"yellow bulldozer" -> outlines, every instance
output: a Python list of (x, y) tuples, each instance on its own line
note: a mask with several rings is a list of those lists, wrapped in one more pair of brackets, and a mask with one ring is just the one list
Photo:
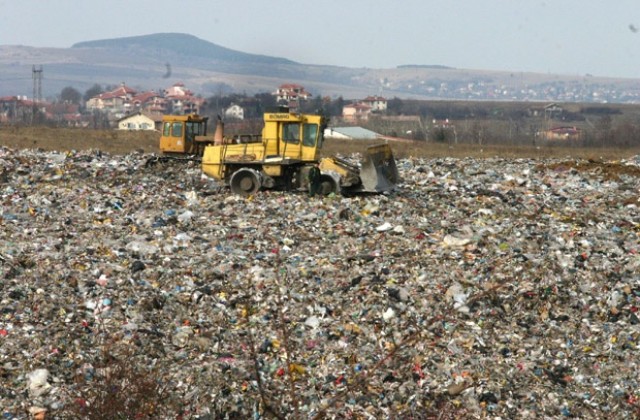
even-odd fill
[(398, 172), (390, 146), (386, 144), (371, 146), (366, 149), (360, 162), (354, 162), (338, 157), (320, 157), (327, 120), (323, 115), (301, 114), (284, 111), (264, 113), (264, 124), (261, 134), (239, 135), (228, 138), (224, 136), (224, 124), (219, 118), (214, 136), (207, 135), (207, 119), (197, 115), (181, 116), (165, 116), (160, 146), (162, 153), (170, 155), (189, 154), (201, 157), (202, 170), (205, 174), (223, 182), (229, 186), (232, 192), (242, 195), (251, 195), (262, 189), (308, 190), (308, 171), (315, 163), (319, 163), (321, 174), (320, 194), (350, 194), (364, 192), (380, 193), (393, 189), (399, 181)]
[(162, 119), (162, 128), (159, 147), (163, 155), (179, 157), (186, 156), (202, 156), (205, 145), (212, 141), (207, 136), (207, 130), (208, 118), (200, 116), (196, 114), (190, 114), (186, 115), (164, 115)]

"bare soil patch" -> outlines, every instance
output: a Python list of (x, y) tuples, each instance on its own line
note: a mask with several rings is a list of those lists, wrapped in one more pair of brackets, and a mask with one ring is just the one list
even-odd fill
[(151, 153), (159, 152), (158, 147), (160, 133), (153, 131), (134, 131), (75, 129), (39, 127), (22, 127), (12, 126), (10, 127), (0, 127), (0, 145), (15, 149), (36, 149), (62, 151), (71, 150), (98, 150), (112, 154), (126, 154), (137, 150), (142, 152)]
[(626, 165), (620, 162), (607, 162), (590, 160), (582, 161), (568, 161), (557, 162), (549, 164), (541, 165), (537, 168), (539, 169), (544, 168), (558, 171), (573, 170), (583, 173), (601, 174), (602, 177), (606, 180), (620, 180), (620, 176), (640, 177), (640, 168), (632, 165)]

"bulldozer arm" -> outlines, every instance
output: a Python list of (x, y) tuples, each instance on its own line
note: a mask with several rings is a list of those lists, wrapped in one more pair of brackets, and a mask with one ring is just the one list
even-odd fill
[(380, 144), (382, 145), (370, 146), (364, 152), (361, 161), (359, 165), (342, 158), (336, 156), (323, 158), (320, 162), (320, 167), (323, 175), (331, 176), (339, 186), (339, 191), (348, 194), (352, 193), (367, 192), (379, 193), (392, 190), (399, 181), (399, 176), (391, 148), (388, 144)]
[(383, 192), (393, 189), (399, 181), (399, 177), (398, 172), (391, 148), (388, 144), (382, 144), (368, 147), (363, 157), (360, 169), (360, 174), (363, 190), (373, 192)]

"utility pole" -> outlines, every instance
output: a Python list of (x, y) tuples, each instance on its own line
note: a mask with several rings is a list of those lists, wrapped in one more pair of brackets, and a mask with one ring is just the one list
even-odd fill
[(32, 126), (34, 123), (36, 114), (38, 110), (38, 105), (42, 100), (42, 83), (43, 69), (41, 65), (37, 68), (34, 64), (32, 67), (33, 89), (33, 98), (32, 121)]

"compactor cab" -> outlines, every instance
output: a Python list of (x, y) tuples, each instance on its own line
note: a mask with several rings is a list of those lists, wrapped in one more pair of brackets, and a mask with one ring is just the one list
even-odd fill
[(189, 115), (164, 115), (162, 121), (162, 131), (160, 141), (160, 151), (166, 155), (190, 155), (201, 156), (207, 143), (208, 142), (198, 141), (197, 137), (206, 137), (208, 118), (193, 114)]

